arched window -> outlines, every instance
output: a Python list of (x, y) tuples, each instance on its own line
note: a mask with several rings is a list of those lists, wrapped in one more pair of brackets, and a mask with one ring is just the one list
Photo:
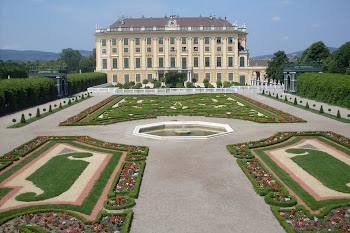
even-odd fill
[(245, 65), (245, 58), (244, 57), (240, 57), (240, 67), (244, 67)]

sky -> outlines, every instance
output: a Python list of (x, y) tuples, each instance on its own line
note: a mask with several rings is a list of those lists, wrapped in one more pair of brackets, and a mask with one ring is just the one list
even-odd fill
[(245, 23), (247, 28), (247, 48), (250, 52), (250, 57), (276, 53), (279, 49), (289, 53), (306, 49), (314, 42), (323, 41), (328, 47), (339, 47), (350, 40), (350, 0), (239, 0), (178, 0), (174, 1), (148, 0), (131, 0), (127, 1), (113, 0), (8, 0), (0, 0), (0, 49), (35, 50), (53, 52), (60, 52), (66, 48), (70, 48), (82, 50), (92, 50), (95, 46), (95, 40), (94, 35), (96, 24), (106, 28), (123, 16), (135, 18), (146, 17), (160, 17), (169, 16), (173, 14), (182, 17), (197, 17), (201, 15), (206, 18), (211, 15), (222, 18), (226, 17), (229, 22), (233, 23), (237, 20), (239, 26)]

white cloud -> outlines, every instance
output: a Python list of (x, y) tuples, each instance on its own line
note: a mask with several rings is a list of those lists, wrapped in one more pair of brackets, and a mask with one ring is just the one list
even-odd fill
[(313, 26), (311, 27), (316, 28), (320, 28), (322, 26), (320, 24), (316, 23), (311, 25)]
[(279, 16), (275, 16), (271, 18), (273, 19), (271, 20), (276, 21), (280, 21), (280, 17)]
[(16, 50), (20, 49), (20, 46), (17, 44), (10, 44), (3, 46), (3, 49), (11, 49)]
[(289, 40), (289, 36), (283, 36), (282, 39), (285, 40)]

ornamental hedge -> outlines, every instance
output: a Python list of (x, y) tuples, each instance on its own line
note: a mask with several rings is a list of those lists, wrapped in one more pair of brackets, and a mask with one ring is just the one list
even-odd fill
[(14, 79), (10, 79), (0, 80), (0, 115), (20, 110), (21, 109), (41, 104), (56, 99), (57, 93), (54, 82), (52, 79), (44, 77), (33, 77), (35, 78)]
[(106, 83), (107, 81), (107, 75), (104, 73), (90, 72), (92, 73), (72, 74), (68, 74), (68, 90), (69, 94), (74, 94), (82, 91), (86, 91), (87, 88), (93, 86)]
[(323, 73), (304, 73), (299, 75), (296, 83), (297, 89), (297, 95), (322, 102), (343, 107), (350, 108), (350, 75), (335, 74)]

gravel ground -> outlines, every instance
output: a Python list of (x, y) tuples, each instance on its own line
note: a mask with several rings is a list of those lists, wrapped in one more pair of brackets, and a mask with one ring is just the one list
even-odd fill
[[(280, 124), (262, 124), (246, 121), (219, 118), (189, 117), (182, 116), (124, 122), (106, 126), (73, 126), (59, 127), (59, 123), (106, 98), (102, 96), (94, 97), (19, 129), (7, 129), (6, 127), (12, 124), (12, 119), (16, 117), (19, 119), (21, 112), (0, 118), (0, 153), (5, 153), (37, 136), (54, 135), (86, 135), (103, 140), (128, 144), (149, 146), (150, 150), (139, 196), (134, 207), (134, 218), (130, 232), (278, 232), (284, 232), (262, 197), (258, 196), (254, 191), (250, 182), (238, 166), (235, 160), (226, 149), (226, 144), (257, 140), (268, 137), (279, 131), (331, 130), (350, 138), (350, 125), (333, 120), (268, 98), (254, 93), (243, 93), (247, 96), (261, 102), (304, 119), (308, 123)], [(136, 125), (170, 120), (197, 120), (229, 124), (235, 130), (233, 134), (218, 138), (203, 140), (174, 140), (162, 141), (133, 136), (132, 133)], [(23, 112), (36, 113), (36, 107)], [(346, 109), (340, 109), (345, 114), (350, 111)], [(324, 104), (324, 110), (329, 108)]]

